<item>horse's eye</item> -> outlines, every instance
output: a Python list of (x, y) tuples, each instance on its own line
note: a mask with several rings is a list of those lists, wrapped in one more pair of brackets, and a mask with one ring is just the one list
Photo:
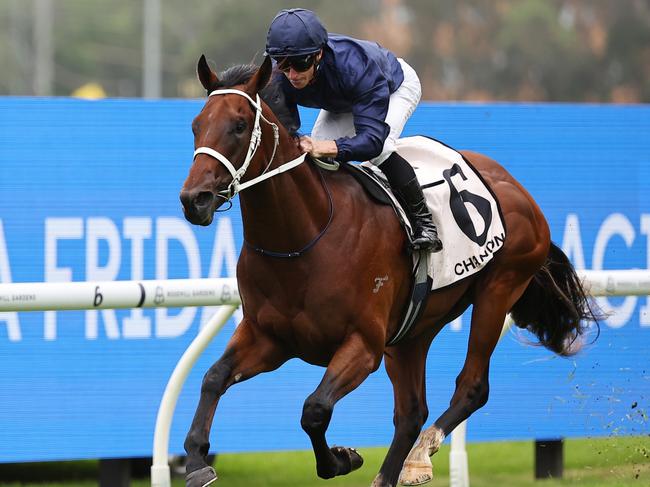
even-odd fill
[(246, 122), (243, 120), (238, 120), (235, 126), (235, 131), (238, 135), (239, 134), (243, 133), (246, 128)]

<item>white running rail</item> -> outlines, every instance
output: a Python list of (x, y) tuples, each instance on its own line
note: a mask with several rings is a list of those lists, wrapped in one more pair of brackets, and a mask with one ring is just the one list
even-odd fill
[(125, 281), (81, 282), (0, 283), (0, 312), (11, 311), (78, 310), (93, 309), (107, 309), (173, 307), (226, 305), (239, 305), (240, 301), (236, 278), (211, 278), (209, 279), (184, 279)]

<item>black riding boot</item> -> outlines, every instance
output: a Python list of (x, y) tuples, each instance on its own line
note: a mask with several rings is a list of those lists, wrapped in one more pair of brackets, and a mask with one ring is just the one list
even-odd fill
[(420, 185), (415, 177), (405, 185), (396, 189), (398, 196), (404, 204), (404, 208), (413, 227), (413, 241), (412, 246), (413, 250), (429, 250), (432, 252), (439, 252), (444, 247), (438, 236), (436, 225), (433, 222), (431, 213), (428, 207)]
[(412, 168), (409, 163), (395, 152), (379, 166), (386, 176), (397, 197), (401, 202), (413, 228), (413, 235), (412, 250), (429, 250), (433, 252), (439, 252), (444, 247), (438, 236), (437, 229), (434, 223), (421, 188)]

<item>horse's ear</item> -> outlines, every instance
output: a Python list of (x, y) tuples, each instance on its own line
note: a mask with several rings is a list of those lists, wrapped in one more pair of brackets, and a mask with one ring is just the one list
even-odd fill
[(268, 83), (270, 79), (272, 72), (272, 64), (270, 56), (266, 56), (262, 64), (247, 84), (244, 90), (251, 95), (255, 94), (262, 90)]
[(205, 57), (206, 56), (202, 54), (198, 62), (197, 69), (197, 74), (200, 81), (202, 85), (208, 93), (214, 90), (218, 82), (218, 78), (216, 74), (209, 66)]

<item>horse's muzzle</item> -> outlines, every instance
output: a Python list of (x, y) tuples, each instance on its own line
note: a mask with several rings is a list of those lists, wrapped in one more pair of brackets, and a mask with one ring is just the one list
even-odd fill
[(192, 224), (206, 226), (212, 223), (214, 211), (216, 210), (215, 204), (217, 199), (211, 191), (192, 191), (183, 189), (180, 194), (180, 198), (183, 208), (185, 218)]

